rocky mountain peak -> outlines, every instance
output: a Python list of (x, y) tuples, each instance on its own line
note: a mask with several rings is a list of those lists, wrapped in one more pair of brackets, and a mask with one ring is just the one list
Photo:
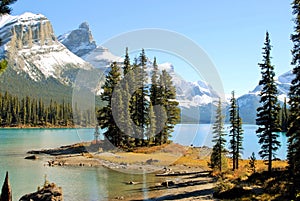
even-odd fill
[(86, 22), (84, 22), (79, 25), (79, 29), (83, 29), (90, 32), (89, 24)]
[(8, 62), (8, 66), (16, 73), (30, 78), (35, 81), (41, 81), (49, 78), (50, 77), (57, 79), (64, 84), (71, 84), (74, 76), (71, 74), (66, 75), (66, 71), (73, 71), (76, 69), (83, 68), (90, 69), (86, 62), (72, 53), (63, 45), (58, 41), (54, 33), (51, 23), (44, 15), (29, 13), (25, 13), (18, 16), (5, 15), (0, 17), (0, 38), (3, 40), (0, 49), (0, 58), (6, 58)]
[(96, 43), (94, 40), (88, 24), (87, 22), (84, 22), (80, 24), (79, 28), (62, 35), (58, 37), (58, 40), (64, 45), (72, 52), (78, 56), (81, 57), (87, 54), (93, 50), (97, 47)]

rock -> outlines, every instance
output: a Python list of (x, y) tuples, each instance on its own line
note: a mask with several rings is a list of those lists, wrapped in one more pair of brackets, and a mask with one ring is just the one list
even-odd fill
[(63, 197), (62, 188), (57, 186), (53, 183), (51, 184), (46, 184), (40, 189), (36, 192), (25, 195), (21, 197), (19, 201), (63, 201)]
[(135, 185), (140, 183), (138, 182), (130, 181), (126, 183), (129, 185)]
[(68, 33), (58, 37), (58, 40), (66, 46), (69, 50), (75, 54), (80, 57), (87, 54), (93, 50), (97, 47), (96, 43), (94, 40), (87, 22), (83, 22), (79, 27), (79, 28), (72, 31)]
[(154, 159), (150, 158), (152, 159), (148, 159), (146, 162), (146, 164), (150, 165), (151, 164), (159, 162), (159, 160)]
[(39, 158), (35, 155), (29, 155), (31, 156), (26, 156), (25, 159), (34, 160), (35, 160)]
[(12, 201), (12, 193), (10, 185), (8, 176), (8, 172), (6, 172), (6, 175), (4, 183), (2, 187), (2, 189), (0, 199), (2, 201)]

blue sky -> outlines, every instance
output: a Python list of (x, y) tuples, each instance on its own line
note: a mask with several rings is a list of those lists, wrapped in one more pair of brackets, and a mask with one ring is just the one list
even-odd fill
[[(291, 0), (259, 0), (245, 1), (237, 0), (215, 1), (193, 0), (163, 0), (142, 1), (132, 0), (128, 1), (114, 0), (107, 1), (95, 0), (18, 0), (13, 6), (13, 16), (27, 12), (40, 13), (45, 15), (52, 23), (56, 36), (78, 27), (80, 23), (85, 21), (89, 23), (96, 42), (100, 44), (117, 35), (134, 30), (146, 28), (158, 28), (173, 31), (183, 35), (197, 43), (208, 55), (215, 65), (223, 83), (225, 93), (229, 94), (234, 89), (239, 96), (253, 89), (260, 79), (260, 70), (257, 64), (263, 59), (261, 54), (266, 31), (269, 30), (272, 46), (272, 63), (275, 67), (276, 75), (279, 75), (291, 69), (290, 63), (291, 59), (290, 51), (293, 46), (289, 36), (293, 31)], [(168, 62), (174, 63), (176, 70), (184, 77), (194, 81), (200, 77), (195, 74), (185, 62), (177, 59)], [(166, 56), (158, 57), (158, 63), (165, 62), (171, 58)]]

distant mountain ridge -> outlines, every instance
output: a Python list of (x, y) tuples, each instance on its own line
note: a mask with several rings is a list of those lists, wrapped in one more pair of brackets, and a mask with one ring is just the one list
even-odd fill
[[(108, 72), (111, 62), (117, 61), (121, 66), (124, 60), (120, 57), (112, 54), (107, 48), (97, 45), (87, 22), (80, 24), (78, 28), (56, 38), (51, 23), (45, 16), (40, 14), (24, 13), (23, 15), (17, 16), (3, 15), (0, 19), (0, 37), (2, 41), (0, 48), (0, 58), (6, 58), (9, 62), (9, 67), (0, 77), (1, 86), (0, 91), (9, 91), (13, 94), (22, 96), (29, 95), (35, 97), (47, 97), (47, 99), (53, 98), (59, 100), (65, 100), (72, 101), (72, 92), (78, 71), (85, 71), (94, 74), (100, 74), (103, 72)], [(176, 68), (170, 63), (161, 63), (158, 68), (167, 70), (172, 77), (177, 91), (177, 99), (182, 110), (182, 116), (183, 122), (198, 123), (209, 123), (214, 119), (215, 102), (219, 96), (205, 81), (190, 82), (185, 80), (176, 73)], [(256, 86), (254, 90), (238, 98), (241, 115), (244, 123), (255, 123), (256, 115), (256, 109), (259, 104), (259, 98), (260, 86)], [(279, 94), (279, 100), (282, 101), (287, 96), (293, 75), (290, 71), (278, 77), (277, 83)], [(224, 107), (228, 107), (229, 102), (224, 102)], [(96, 93), (102, 90), (97, 87)], [(153, 65), (150, 60), (148, 66)], [(89, 90), (94, 91), (90, 87)]]
[[(260, 107), (259, 106), (260, 95), (259, 97), (259, 95), (261, 90), (261, 86), (257, 85), (254, 89), (254, 90), (248, 92), (248, 93), (241, 96), (237, 99), (240, 109), (241, 117), (243, 118), (243, 122), (248, 123), (255, 124), (256, 114), (256, 108)], [(278, 77), (276, 82), (278, 93), (278, 99), (281, 105), (283, 103), (284, 99), (288, 97), (288, 95), (292, 80), (294, 79), (294, 75), (291, 70), (279, 76)]]

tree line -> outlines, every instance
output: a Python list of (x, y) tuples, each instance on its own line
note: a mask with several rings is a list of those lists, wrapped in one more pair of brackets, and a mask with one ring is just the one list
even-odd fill
[(50, 103), (46, 103), (41, 99), (37, 99), (27, 96), (23, 98), (19, 98), (18, 96), (13, 96), (7, 92), (5, 94), (0, 93), (0, 127), (39, 127), (37, 126), (45, 127), (59, 127), (57, 126), (71, 127), (76, 125), (81, 126), (95, 125), (96, 121), (95, 113), (92, 109), (83, 111), (78, 108), (75, 103), (75, 108), (73, 111), (72, 105), (63, 101), (60, 103), (50, 100)]
[(107, 74), (105, 82), (102, 88), (101, 100), (107, 102), (107, 105), (102, 108), (98, 111), (98, 118), (100, 127), (105, 130), (104, 137), (117, 147), (130, 148), (138, 146), (145, 146), (160, 145), (168, 142), (175, 125), (180, 119), (180, 111), (176, 97), (176, 92), (174, 84), (172, 82), (172, 78), (166, 70), (159, 71), (156, 59), (156, 57), (151, 65), (143, 49), (139, 55), (132, 64), (128, 52), (128, 48), (126, 48), (125, 58), (122, 66), (118, 66), (116, 62), (112, 63), (109, 73)]

